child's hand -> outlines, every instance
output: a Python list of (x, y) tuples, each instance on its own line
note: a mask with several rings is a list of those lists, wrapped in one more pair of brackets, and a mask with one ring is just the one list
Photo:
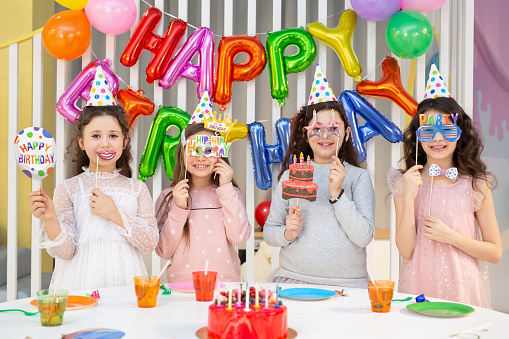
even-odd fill
[(219, 160), (214, 166), (214, 172), (219, 175), (219, 186), (222, 186), (232, 181), (233, 175), (233, 169), (221, 158), (219, 158)]
[(336, 198), (340, 193), (342, 184), (345, 178), (347, 173), (345, 168), (339, 159), (335, 156), (333, 156), (333, 162), (330, 168), (329, 180), (330, 182), (328, 189), (330, 193), (332, 198)]
[(424, 219), (424, 227), (423, 236), (429, 239), (439, 242), (448, 244), (452, 244), (453, 241), (456, 234), (456, 232), (443, 222), (439, 219), (435, 217), (429, 216)]
[(300, 214), (300, 208), (295, 205), (290, 207), (289, 215), (286, 218), (286, 229), (284, 233), (285, 238), (289, 241), (294, 240), (299, 234), (302, 228), (303, 224), (303, 220)]
[(120, 214), (116, 205), (112, 198), (105, 194), (101, 192), (98, 188), (94, 188), (91, 192), (92, 194), (90, 198), (91, 202), (90, 203), (91, 211), (95, 214), (109, 220), (113, 220), (117, 221), (119, 216), (121, 220)]
[(173, 198), (176, 205), (177, 206), (182, 209), (187, 209), (188, 204), (187, 203), (189, 195), (189, 185), (188, 183), (189, 179), (186, 179), (182, 180), (176, 184), (172, 191), (173, 193)]
[(41, 189), (29, 193), (30, 203), (30, 208), (33, 215), (38, 218), (44, 221), (56, 220), (56, 215), (54, 205), (50, 197)]
[(404, 183), (404, 197), (409, 199), (414, 200), (417, 194), (418, 190), (421, 186), (423, 182), (419, 170), (424, 167), (421, 165), (414, 165), (403, 175)]

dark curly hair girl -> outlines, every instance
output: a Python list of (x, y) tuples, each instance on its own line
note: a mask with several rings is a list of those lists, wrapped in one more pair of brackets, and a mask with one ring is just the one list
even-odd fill
[[(299, 155), (301, 152), (313, 159), (314, 155), (308, 141), (307, 131), (304, 127), (309, 125), (313, 117), (313, 111), (318, 112), (325, 109), (330, 110), (334, 109), (335, 111), (339, 112), (342, 122), (343, 120), (345, 132), (349, 126), (345, 110), (341, 102), (335, 101), (328, 101), (302, 107), (298, 113), (292, 119), (292, 129), (288, 148), (283, 159), (280, 174), (279, 172), (278, 181), (289, 166), (293, 154)], [(351, 138), (350, 136), (340, 147), (337, 155), (340, 160), (348, 162), (351, 165), (358, 167), (362, 167), (359, 163), (358, 157)]]
[[(413, 118), (404, 133), (403, 158), (399, 161), (404, 163), (403, 173), (415, 165), (417, 136), (416, 132), (420, 125), (419, 118), (419, 114), (424, 114), (430, 110), (434, 110), (440, 114), (450, 114), (459, 113), (456, 123), (462, 132), (453, 155), (453, 164), (458, 169), (458, 173), (472, 177), (472, 185), (475, 189), (478, 180), (489, 182), (491, 187), (496, 186), (496, 180), (487, 169), (486, 164), (482, 161), (480, 156), (484, 146), (477, 130), (473, 125), (473, 121), (453, 98), (445, 97), (439, 97), (434, 99), (425, 99), (419, 104), (416, 115)], [(418, 149), (418, 164), (424, 165), (427, 161), (427, 156), (420, 143)]]
[(71, 161), (73, 162), (73, 175), (77, 175), (83, 172), (82, 166), (89, 167), (90, 161), (85, 151), (79, 147), (78, 138), (83, 138), (83, 129), (91, 122), (93, 118), (100, 116), (111, 116), (115, 118), (121, 128), (124, 139), (127, 139), (126, 146), (122, 153), (121, 157), (117, 160), (116, 167), (120, 170), (120, 174), (130, 178), (132, 177), (132, 171), (129, 164), (132, 159), (131, 152), (130, 139), (128, 135), (129, 130), (124, 111), (117, 106), (86, 106), (82, 113), (76, 121), (74, 137), (71, 141), (71, 143), (67, 148), (67, 154), (72, 153)]

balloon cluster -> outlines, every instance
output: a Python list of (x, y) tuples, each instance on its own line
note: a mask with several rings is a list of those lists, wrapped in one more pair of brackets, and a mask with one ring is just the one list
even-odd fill
[(91, 38), (91, 29), (90, 24), (103, 33), (117, 35), (126, 32), (134, 24), (137, 14), (137, 9), (133, 0), (55, 0), (62, 5), (70, 9), (53, 15), (45, 24), (42, 34), (42, 41), (48, 53), (57, 59), (66, 60), (73, 60), (81, 56), (87, 49), (90, 44)]

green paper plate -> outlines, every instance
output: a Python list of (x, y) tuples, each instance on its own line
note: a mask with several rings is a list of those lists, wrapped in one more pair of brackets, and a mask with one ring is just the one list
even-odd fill
[(418, 313), (431, 316), (444, 317), (454, 317), (463, 316), (471, 313), (475, 311), (472, 307), (465, 305), (456, 303), (444, 302), (423, 302), (421, 303), (416, 303), (408, 305), (407, 304), (407, 308)]

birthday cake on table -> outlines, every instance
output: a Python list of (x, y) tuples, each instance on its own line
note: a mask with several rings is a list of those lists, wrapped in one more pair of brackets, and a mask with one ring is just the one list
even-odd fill
[(300, 155), (300, 162), (298, 163), (295, 155), (294, 154), (293, 162), (289, 167), (289, 179), (282, 182), (282, 195), (283, 199), (300, 198), (310, 201), (315, 201), (317, 196), (318, 184), (313, 182), (314, 168), (312, 164), (311, 166), (309, 155), (305, 164), (304, 161), (304, 157), (302, 153)]
[(208, 321), (207, 329), (209, 338), (234, 339), (234, 338), (251, 339), (264, 339), (287, 338), (288, 331), (287, 320), (287, 307), (274, 303), (249, 303), (242, 302), (234, 304), (229, 304), (224, 302), (218, 303), (217, 301), (209, 306)]

